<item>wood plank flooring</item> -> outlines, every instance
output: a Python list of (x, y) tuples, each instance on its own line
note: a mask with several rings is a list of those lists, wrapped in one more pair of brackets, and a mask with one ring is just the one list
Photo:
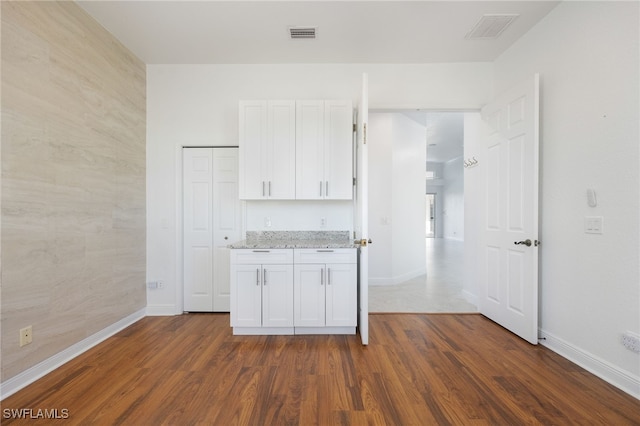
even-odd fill
[(172, 317), (147, 317), (2, 402), (2, 424), (52, 424), (50, 419), (7, 419), (7, 409), (31, 409), (30, 417), (38, 416), (38, 410), (57, 410), (58, 416), (68, 413), (68, 418), (53, 424), (113, 425), (468, 425), (575, 424), (640, 425), (640, 402), (543, 347), (531, 346), (480, 315), (384, 314), (370, 316), (370, 346), (362, 347), (357, 336), (232, 336), (228, 314), (191, 314)]

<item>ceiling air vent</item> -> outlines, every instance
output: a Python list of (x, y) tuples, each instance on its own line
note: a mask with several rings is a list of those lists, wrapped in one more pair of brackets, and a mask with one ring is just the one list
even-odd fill
[(290, 39), (316, 39), (316, 27), (289, 27)]
[(495, 39), (520, 15), (516, 14), (488, 14), (483, 16), (467, 35), (464, 38), (474, 40), (491, 39)]

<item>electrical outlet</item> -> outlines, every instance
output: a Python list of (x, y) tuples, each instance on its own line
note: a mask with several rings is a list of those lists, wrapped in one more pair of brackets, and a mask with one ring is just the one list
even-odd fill
[(640, 335), (635, 334), (628, 331), (622, 334), (622, 344), (628, 349), (637, 353), (640, 353)]
[(164, 289), (164, 282), (162, 281), (150, 281), (152, 282), (148, 282), (147, 287), (150, 289)]
[(326, 228), (326, 218), (322, 217), (320, 220), (320, 227), (324, 228), (325, 226)]
[(32, 335), (32, 327), (31, 325), (24, 328), (20, 329), (20, 347), (30, 344), (32, 341), (33, 336)]

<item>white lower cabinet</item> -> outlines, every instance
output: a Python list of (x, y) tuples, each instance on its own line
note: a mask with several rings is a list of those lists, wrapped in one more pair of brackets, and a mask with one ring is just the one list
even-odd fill
[(294, 324), (297, 333), (331, 333), (350, 334), (354, 333), (357, 321), (357, 264), (355, 249), (295, 249), (294, 254)]
[(282, 250), (231, 250), (231, 325), (234, 329), (234, 334), (293, 334), (293, 267), (291, 250)]
[(231, 324), (234, 334), (354, 334), (357, 322), (357, 257), (355, 249), (285, 249), (263, 250), (236, 249), (231, 251)]

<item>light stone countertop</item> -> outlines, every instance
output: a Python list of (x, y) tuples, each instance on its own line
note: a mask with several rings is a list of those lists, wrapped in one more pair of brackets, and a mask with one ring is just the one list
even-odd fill
[(245, 240), (239, 241), (226, 246), (231, 249), (291, 249), (314, 248), (326, 248), (330, 249), (347, 248), (358, 248), (358, 244), (354, 243), (353, 239), (349, 238), (349, 231), (266, 231), (262, 232), (256, 231), (248, 231)]

